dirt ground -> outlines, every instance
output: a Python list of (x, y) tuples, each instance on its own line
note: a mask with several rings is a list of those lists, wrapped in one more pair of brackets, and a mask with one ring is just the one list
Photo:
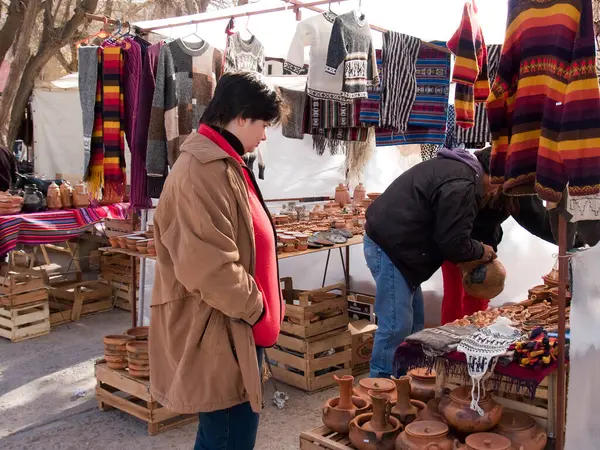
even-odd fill
[[(55, 328), (49, 335), (15, 344), (0, 339), (0, 449), (7, 450), (100, 449), (104, 450), (121, 449), (192, 449), (197, 425), (191, 424), (149, 437), (145, 422), (116, 410), (100, 412), (95, 399), (94, 361), (103, 355), (102, 336), (109, 334), (121, 333), (130, 326), (130, 313), (117, 310), (84, 318), (80, 321)], [(321, 426), (320, 407), (332, 394), (332, 390), (310, 395), (278, 382), (276, 386), (290, 396), (284, 410), (277, 409), (270, 401), (275, 390), (274, 382), (268, 381), (266, 388), (267, 407), (262, 413), (256, 448), (262, 450), (286, 450), (299, 448), (300, 432)]]

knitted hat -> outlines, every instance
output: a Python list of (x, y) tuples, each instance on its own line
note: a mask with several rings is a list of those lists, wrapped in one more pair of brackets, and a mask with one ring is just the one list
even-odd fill
[(485, 173), (489, 175), (490, 173), (490, 168), (491, 150), (492, 150), (491, 146), (489, 146), (482, 149), (474, 152), (474, 154), (482, 166)]

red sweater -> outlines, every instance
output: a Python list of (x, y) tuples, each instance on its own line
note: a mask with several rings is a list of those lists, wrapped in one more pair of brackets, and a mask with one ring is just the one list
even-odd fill
[(284, 314), (284, 305), (279, 284), (275, 232), (270, 217), (262, 199), (260, 191), (248, 169), (240, 156), (227, 139), (216, 130), (206, 125), (201, 125), (198, 132), (210, 139), (241, 165), (247, 187), (255, 241), (255, 248), (256, 260), (254, 278), (263, 297), (263, 313), (260, 319), (253, 327), (253, 333), (256, 345), (260, 347), (270, 347), (276, 344)]

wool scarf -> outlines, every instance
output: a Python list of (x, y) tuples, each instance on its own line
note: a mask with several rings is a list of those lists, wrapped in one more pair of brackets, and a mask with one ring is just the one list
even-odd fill
[(78, 49), (79, 72), (78, 70), (78, 81), (80, 101), (82, 112), (83, 127), (84, 147), (84, 168), (88, 167), (90, 160), (91, 144), (91, 140), (94, 127), (95, 107), (97, 89), (98, 67), (98, 53), (99, 47), (95, 46), (83, 46)]
[(407, 129), (409, 117), (417, 94), (416, 65), (421, 43), (420, 39), (399, 33), (393, 32), (388, 32), (383, 35), (382, 60), (383, 70), (381, 96), (381, 108), (380, 127), (403, 133)]
[(103, 54), (103, 100), (102, 104), (104, 151), (103, 160), (104, 182), (104, 196), (109, 198), (122, 197), (124, 193), (125, 181), (124, 127), (125, 123), (124, 100), (124, 92), (122, 88), (122, 83), (124, 71), (124, 63), (122, 47), (104, 47)]
[(104, 181), (104, 157), (103, 134), (103, 118), (102, 114), (103, 96), (102, 82), (103, 78), (103, 51), (99, 47), (96, 54), (97, 60), (96, 94), (95, 95), (93, 131), (91, 139), (90, 158), (88, 163), (84, 180), (87, 182), (89, 191), (92, 198), (97, 199), (101, 197), (101, 192)]

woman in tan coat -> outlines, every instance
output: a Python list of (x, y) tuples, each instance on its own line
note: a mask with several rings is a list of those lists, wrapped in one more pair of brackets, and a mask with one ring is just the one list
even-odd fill
[(266, 136), (266, 128), (281, 119), (282, 103), (278, 91), (268, 86), (259, 75), (250, 73), (225, 74), (217, 85), (214, 96), (203, 115), (198, 132), (189, 136), (181, 147), (181, 153), (167, 178), (154, 218), (157, 258), (150, 324), (151, 392), (160, 403), (175, 412), (200, 414), (195, 450), (249, 450), (254, 448), (262, 400), (261, 367), (264, 347), (275, 345), (283, 315), (283, 304), (278, 279), (275, 231), (254, 176), (240, 157), (254, 150)]

